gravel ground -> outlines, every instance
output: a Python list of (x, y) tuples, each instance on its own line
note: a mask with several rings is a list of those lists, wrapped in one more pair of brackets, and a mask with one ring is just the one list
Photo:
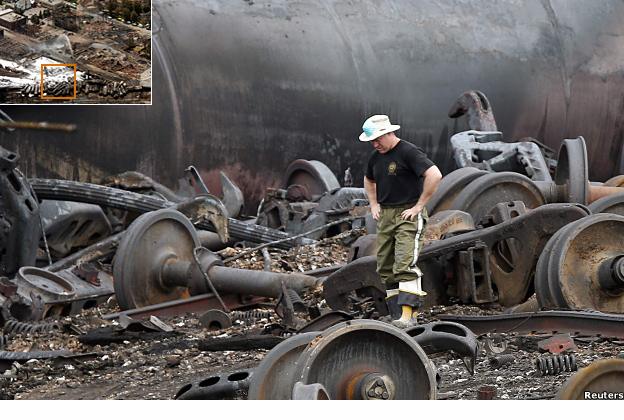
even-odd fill
[[(119, 310), (112, 298), (107, 304), (61, 320), (62, 329), (54, 332), (10, 335), (5, 350), (14, 351), (57, 350), (64, 349), (83, 355), (79, 357), (53, 360), (33, 360), (12, 364), (0, 377), (0, 399), (171, 399), (183, 385), (218, 372), (230, 371), (257, 366), (268, 350), (234, 351), (200, 351), (199, 344), (204, 340), (212, 338), (225, 338), (246, 334), (259, 334), (265, 326), (280, 321), (274, 315), (257, 320), (249, 325), (239, 322), (227, 330), (210, 331), (201, 326), (198, 315), (191, 314), (162, 320), (173, 328), (172, 332), (135, 333), (116, 342), (91, 345), (79, 341), (81, 333), (104, 328), (119, 327), (117, 322), (103, 320), (102, 315)], [(484, 385), (495, 386), (498, 399), (551, 399), (561, 385), (572, 373), (563, 372), (555, 376), (539, 376), (534, 365), (535, 358), (541, 355), (535, 344), (542, 336), (518, 336), (509, 334), (499, 336), (507, 342), (507, 352), (515, 357), (513, 363), (498, 369), (493, 369), (484, 350), (480, 350), (474, 376), (470, 375), (462, 361), (449, 354), (432, 355), (432, 360), (440, 373), (439, 399), (476, 399), (478, 389)], [(346, 261), (348, 249), (343, 243), (349, 234), (313, 247), (305, 247), (287, 252), (271, 251), (271, 266), (273, 271), (305, 271)], [(620, 341), (596, 340), (575, 340), (578, 349), (575, 353), (579, 369), (598, 359), (618, 356), (623, 349)], [(433, 308), (422, 315), (422, 322), (434, 321), (437, 315), (444, 313), (465, 314), (485, 314), (500, 313), (500, 308), (493, 307), (484, 308), (457, 305)], [(235, 260), (231, 265), (243, 268), (262, 269), (264, 264), (261, 253)], [(325, 308), (318, 292), (305, 297), (306, 303)], [(223, 253), (228, 256), (235, 255), (239, 250), (230, 249)]]

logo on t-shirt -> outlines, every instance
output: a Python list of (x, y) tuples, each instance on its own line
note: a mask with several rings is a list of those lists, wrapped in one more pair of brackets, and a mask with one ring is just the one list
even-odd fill
[(395, 162), (391, 162), (388, 166), (388, 175), (396, 175), (397, 171), (397, 163)]

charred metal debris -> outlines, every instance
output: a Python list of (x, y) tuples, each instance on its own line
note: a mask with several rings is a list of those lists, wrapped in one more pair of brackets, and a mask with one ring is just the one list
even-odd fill
[[(400, 311), (375, 272), (375, 226), (364, 190), (353, 186), (350, 166), (343, 176), (344, 187), (322, 162), (299, 159), (288, 166), (280, 188), (270, 188), (253, 216), (243, 216), (244, 197), (234, 181), (221, 173), (222, 197), (212, 195), (197, 169), (191, 166), (181, 176), (181, 188), (173, 190), (138, 172), (127, 172), (103, 179), (100, 184), (54, 179), (27, 179), (18, 169), (19, 155), (3, 148), (0, 152), (0, 275), (0, 378), (5, 390), (2, 397), (77, 397), (72, 388), (88, 389), (92, 376), (113, 385), (115, 375), (134, 375), (144, 390), (154, 386), (156, 377), (149, 372), (163, 371), (159, 393), (113, 393), (114, 398), (235, 399), (414, 399), (579, 398), (584, 390), (622, 388), (624, 371), (617, 351), (624, 337), (624, 176), (616, 177), (603, 184), (589, 181), (584, 138), (564, 139), (557, 154), (534, 139), (508, 142), (497, 128), (489, 101), (480, 91), (463, 94), (448, 112), (451, 118), (467, 117), (469, 130), (450, 137), (457, 169), (446, 175), (427, 206), (430, 216), (425, 246), (418, 260), (427, 296), (419, 326), (403, 331), (388, 324)], [(57, 378), (47, 389), (45, 379), (33, 385), (27, 378)], [(111, 397), (85, 391), (87, 398)]]

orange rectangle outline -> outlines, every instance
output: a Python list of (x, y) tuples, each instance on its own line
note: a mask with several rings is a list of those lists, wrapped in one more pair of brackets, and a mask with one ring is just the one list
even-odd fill
[[(69, 64), (43, 64), (42, 62), (40, 72), (40, 100), (71, 100), (76, 99), (77, 91), (77, 63)], [(43, 75), (44, 74), (43, 69), (46, 65), (47, 66), (73, 67), (74, 73), (74, 96), (57, 96), (45, 97), (43, 96), (44, 92)]]

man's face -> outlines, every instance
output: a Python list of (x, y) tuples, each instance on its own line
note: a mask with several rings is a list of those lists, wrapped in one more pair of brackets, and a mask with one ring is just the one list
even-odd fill
[(388, 152), (391, 148), (392, 144), (392, 139), (393, 133), (388, 133), (381, 136), (376, 139), (371, 141), (372, 145), (379, 153), (384, 154)]

